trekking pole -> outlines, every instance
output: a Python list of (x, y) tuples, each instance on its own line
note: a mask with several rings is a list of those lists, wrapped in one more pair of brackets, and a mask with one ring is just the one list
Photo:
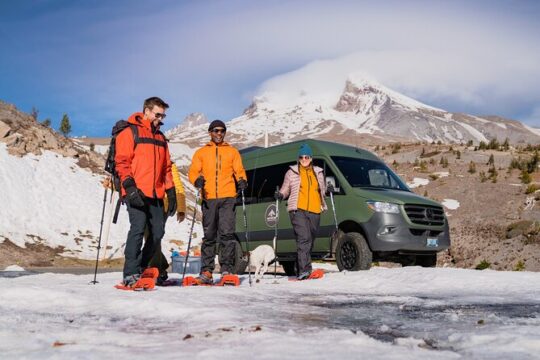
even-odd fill
[(248, 255), (248, 274), (250, 288), (252, 285), (251, 273), (250, 262), (249, 239), (248, 231), (247, 218), (245, 204), (245, 200), (244, 191), (243, 189), (241, 190), (242, 198), (243, 217), (244, 219), (245, 236), (246, 242), (246, 248)]
[(97, 251), (96, 262), (95, 267), (94, 280), (89, 283), (94, 284), (98, 283), (96, 279), (97, 275), (98, 264), (99, 258), (99, 254), (101, 245), (102, 229), (103, 231), (104, 216), (107, 197), (108, 188), (106, 187), (105, 187), (102, 210), (100, 226), (100, 231), (98, 240)]
[[(279, 199), (276, 199), (276, 203), (275, 228), (275, 233), (273, 241), (273, 248), (275, 257), (274, 262), (274, 278), (278, 277), (277, 276), (277, 242), (278, 232), (279, 212)], [(279, 186), (277, 186), (275, 191), (279, 191)]]
[[(330, 251), (330, 257), (334, 256), (333, 255), (333, 245), (334, 239), (337, 235), (339, 232), (335, 207), (333, 195), (333, 191), (331, 191), (329, 191), (332, 206), (334, 221), (335, 227), (335, 231), (333, 235), (331, 236)], [(332, 186), (332, 190), (333, 190), (333, 187), (329, 181), (328, 185)]]
[(197, 209), (199, 196), (200, 194), (200, 189), (198, 189), (196, 193), (195, 199), (195, 203), (192, 222), (189, 235), (188, 243), (185, 260), (183, 270), (182, 276), (182, 280), (180, 284), (182, 286), (184, 282), (184, 279), (186, 271), (189, 255), (192, 238), (193, 231), (196, 218)]

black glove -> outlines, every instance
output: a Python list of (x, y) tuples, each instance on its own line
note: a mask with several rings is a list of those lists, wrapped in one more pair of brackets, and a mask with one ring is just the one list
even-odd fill
[(135, 207), (142, 207), (145, 205), (144, 200), (144, 195), (141, 190), (137, 188), (135, 182), (133, 178), (130, 177), (123, 181), (122, 185), (126, 192), (126, 200), (130, 206)]
[(248, 185), (247, 181), (244, 179), (240, 179), (238, 182), (237, 186), (239, 191), (245, 191), (243, 190), (247, 189)]
[(335, 191), (335, 189), (333, 185), (331, 185), (333, 184), (329, 182), (327, 185), (327, 189), (328, 193), (334, 193)]
[(166, 190), (167, 197), (168, 203), (167, 216), (169, 217), (174, 216), (175, 212), (176, 214), (177, 204), (176, 193), (175, 186), (171, 188)]
[(201, 175), (196, 179), (194, 183), (195, 187), (199, 189), (203, 189), (205, 184), (205, 180), (203, 176)]
[(284, 197), (282, 193), (278, 190), (276, 190), (274, 194), (274, 199), (277, 200), (281, 200), (279, 201), (283, 200)]

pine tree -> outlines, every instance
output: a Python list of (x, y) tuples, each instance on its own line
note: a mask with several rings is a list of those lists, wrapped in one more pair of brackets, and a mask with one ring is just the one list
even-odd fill
[(470, 161), (469, 166), (468, 172), (472, 174), (474, 174), (476, 171), (476, 166), (474, 162), (472, 161)]
[(50, 127), (51, 123), (51, 120), (48, 118), (41, 122), (42, 125), (46, 127)]
[(67, 114), (64, 114), (62, 118), (59, 130), (64, 136), (68, 136), (68, 135), (71, 131), (71, 126), (69, 118)]
[(531, 181), (532, 180), (530, 175), (525, 168), (524, 170), (523, 168), (520, 178), (523, 184), (529, 184)]
[(503, 151), (508, 151), (509, 149), (509, 141), (508, 137), (507, 137), (502, 145), (503, 149)]
[(32, 118), (37, 121), (38, 119), (39, 110), (35, 107), (32, 107), (31, 114)]
[(491, 154), (488, 161), (487, 165), (494, 165), (494, 156), (495, 155)]

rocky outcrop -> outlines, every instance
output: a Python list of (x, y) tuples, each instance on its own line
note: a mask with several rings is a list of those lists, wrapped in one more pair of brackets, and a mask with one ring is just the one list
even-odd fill
[(20, 111), (13, 105), (0, 101), (0, 141), (6, 144), (10, 154), (16, 156), (23, 156), (30, 153), (39, 155), (45, 150), (49, 150), (66, 157), (78, 158), (80, 167), (87, 167), (96, 172), (100, 172), (104, 162), (103, 157), (99, 154), (92, 151), (88, 151), (68, 138), (55, 132), (50, 128), (40, 123), (30, 115)]

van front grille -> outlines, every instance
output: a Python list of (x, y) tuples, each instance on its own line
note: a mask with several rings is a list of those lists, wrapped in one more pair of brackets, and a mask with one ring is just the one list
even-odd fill
[(404, 207), (406, 213), (412, 223), (421, 225), (434, 226), (440, 226), (444, 225), (444, 211), (441, 207), (425, 205), (407, 204)]

